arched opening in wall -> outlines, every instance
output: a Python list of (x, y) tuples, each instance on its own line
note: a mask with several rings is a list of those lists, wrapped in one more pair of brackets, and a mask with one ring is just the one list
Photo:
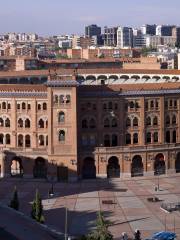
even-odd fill
[(118, 76), (116, 75), (112, 75), (108, 77), (110, 78), (108, 79), (117, 80), (118, 80)]
[(46, 77), (42, 77), (38, 79), (38, 83), (42, 84), (46, 82), (47, 82), (48, 78)]
[(25, 138), (25, 147), (30, 148), (31, 146), (31, 139), (30, 135), (26, 135)]
[(131, 165), (131, 177), (142, 176), (144, 175), (144, 170), (142, 158), (140, 155), (137, 155), (133, 157)]
[(29, 119), (26, 119), (25, 122), (25, 128), (30, 128), (31, 124)]
[(120, 79), (128, 80), (129, 78), (129, 76), (127, 75), (123, 75), (119, 77), (121, 78)]
[(4, 135), (2, 134), (0, 134), (0, 144), (4, 144)]
[(40, 157), (39, 157), (35, 159), (35, 164), (33, 170), (33, 174), (34, 178), (46, 178), (47, 176), (47, 171), (46, 160), (44, 158)]
[(97, 78), (93, 75), (88, 75), (86, 78), (86, 80), (91, 80), (95, 81), (96, 79)]
[(131, 79), (135, 79), (136, 80), (140, 79), (140, 76), (136, 75), (131, 76)]
[(3, 118), (0, 118), (0, 127), (3, 127), (4, 126), (4, 122)]
[(38, 84), (39, 82), (39, 78), (35, 77), (31, 77), (30, 80), (30, 84)]
[(12, 172), (10, 172), (12, 177), (22, 177), (23, 175), (23, 170), (22, 161), (20, 157), (14, 157), (11, 162), (11, 166), (10, 171)]
[(142, 76), (142, 79), (148, 80), (152, 78), (151, 77), (147, 75), (143, 75), (145, 76)]
[(38, 122), (38, 128), (44, 128), (45, 126), (43, 118), (42, 120), (41, 118)]
[(20, 78), (19, 80), (19, 84), (29, 84), (29, 79), (27, 78)]
[(180, 173), (180, 151), (177, 155), (175, 163), (175, 167), (176, 173)]
[(88, 157), (86, 158), (85, 158), (83, 162), (82, 175), (83, 179), (92, 179), (96, 178), (96, 171), (95, 160), (93, 158), (89, 157)]
[(18, 119), (18, 128), (22, 128), (23, 126), (23, 121), (20, 117), (20, 119)]
[(5, 79), (1, 78), (0, 80), (0, 84), (8, 84), (8, 79)]
[(156, 155), (154, 165), (154, 175), (160, 175), (165, 174), (166, 170), (165, 162), (164, 159), (164, 155), (161, 153), (160, 153)]
[(114, 156), (113, 156), (108, 160), (107, 171), (107, 178), (119, 178), (120, 176), (120, 167), (118, 158)]
[(115, 147), (116, 146), (118, 146), (118, 136), (116, 134), (112, 134), (112, 141), (111, 145)]
[(84, 76), (80, 75), (77, 75), (76, 79), (80, 81), (84, 81), (85, 80)]
[(9, 84), (17, 84), (18, 83), (18, 79), (14, 78), (10, 78), (12, 79), (9, 79)]
[(60, 123), (64, 123), (65, 121), (65, 113), (61, 111), (61, 112), (58, 113), (58, 122)]
[(161, 77), (159, 76), (153, 76), (152, 79), (155, 79), (157, 81), (161, 79)]
[(110, 142), (110, 135), (106, 134), (104, 137), (104, 147), (110, 147), (111, 143)]
[(24, 137), (21, 133), (19, 136), (18, 134), (18, 147), (23, 147)]
[(8, 118), (6, 118), (5, 123), (5, 127), (10, 127), (10, 119)]
[(170, 130), (166, 131), (166, 139), (165, 137), (166, 143), (170, 143), (170, 131), (168, 131)]

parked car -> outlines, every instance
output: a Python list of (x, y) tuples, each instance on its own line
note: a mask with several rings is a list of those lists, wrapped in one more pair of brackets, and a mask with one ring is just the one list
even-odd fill
[(175, 233), (171, 232), (167, 232), (161, 231), (163, 232), (158, 232), (154, 234), (153, 235), (151, 238), (145, 239), (148, 240), (177, 240), (176, 235)]

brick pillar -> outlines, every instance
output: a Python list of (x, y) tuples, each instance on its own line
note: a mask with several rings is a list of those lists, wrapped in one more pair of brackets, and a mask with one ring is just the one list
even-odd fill
[(164, 129), (164, 97), (160, 97), (160, 106), (159, 106), (161, 111), (160, 112), (160, 128), (159, 126), (160, 131), (159, 142), (162, 144), (164, 144), (164, 138), (165, 134)]

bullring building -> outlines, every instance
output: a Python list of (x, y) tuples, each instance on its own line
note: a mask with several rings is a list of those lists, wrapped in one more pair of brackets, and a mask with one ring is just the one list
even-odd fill
[(7, 73), (0, 77), (0, 177), (47, 178), (51, 178), (63, 181), (101, 177), (108, 178), (122, 178), (140, 176), (146, 176), (180, 172), (180, 71), (170, 70), (116, 70), (91, 69), (73, 73), (67, 70), (66, 74), (60, 72), (52, 73), (37, 71), (16, 72), (12, 77)]

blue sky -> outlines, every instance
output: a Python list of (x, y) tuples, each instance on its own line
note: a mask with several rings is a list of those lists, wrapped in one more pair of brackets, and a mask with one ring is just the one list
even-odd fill
[(42, 35), (60, 34), (67, 33), (84, 33), (84, 26), (88, 24), (95, 23), (103, 27), (106, 25), (109, 26), (119, 25), (134, 26), (141, 26), (143, 23), (174, 24), (180, 25), (180, 0), (1, 0), (0, 7), (0, 33), (11, 32), (36, 32)]

